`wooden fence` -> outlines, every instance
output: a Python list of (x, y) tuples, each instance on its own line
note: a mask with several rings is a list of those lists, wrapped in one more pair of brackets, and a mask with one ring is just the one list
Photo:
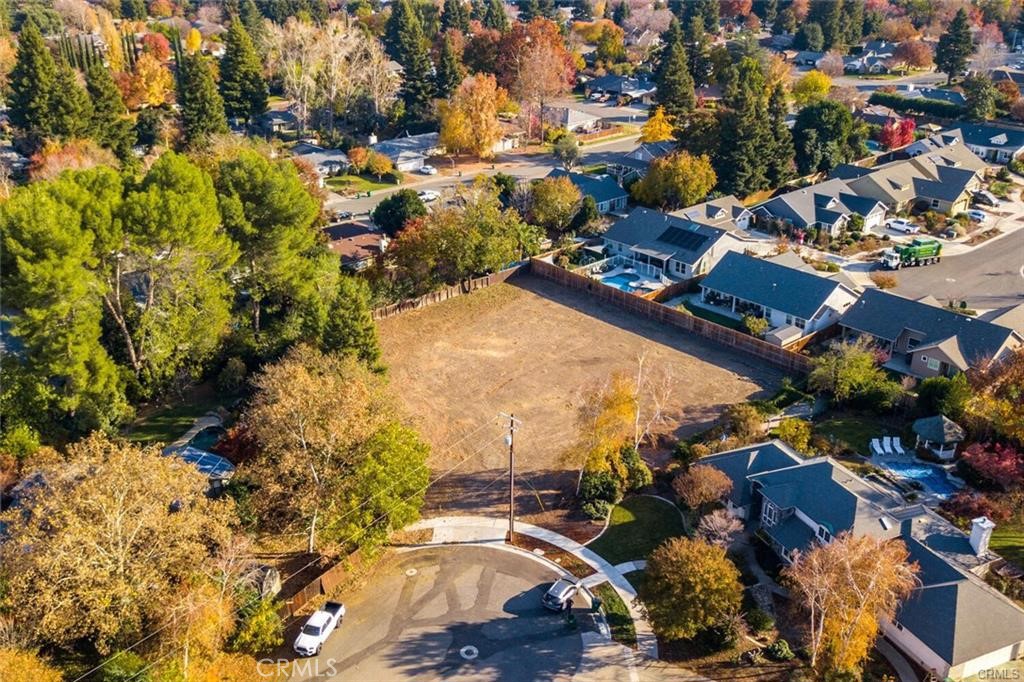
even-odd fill
[(374, 320), (386, 319), (405, 312), (422, 308), (470, 293), (475, 290), (502, 283), (522, 269), (530, 267), (528, 262), (523, 262), (508, 269), (446, 287), (423, 295), (417, 298), (404, 300), (397, 303), (382, 306), (373, 310), (372, 315)]
[(807, 374), (811, 368), (811, 361), (807, 357), (771, 344), (742, 332), (736, 331), (654, 301), (648, 300), (600, 283), (588, 277), (571, 272), (539, 258), (533, 258), (530, 265), (531, 273), (572, 289), (581, 291), (634, 313), (687, 331), (719, 344), (751, 355), (792, 374)]
[(327, 569), (303, 587), (284, 599), (278, 613), (282, 618), (287, 619), (295, 615), (309, 602), (323, 595), (327, 595), (336, 587), (344, 581), (348, 575), (358, 572), (365, 562), (360, 552), (356, 551)]

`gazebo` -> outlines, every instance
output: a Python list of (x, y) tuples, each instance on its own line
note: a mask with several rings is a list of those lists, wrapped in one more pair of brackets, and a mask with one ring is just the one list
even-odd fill
[(918, 419), (913, 424), (912, 428), (917, 437), (916, 446), (927, 448), (942, 460), (952, 460), (956, 453), (957, 445), (964, 440), (965, 434), (962, 428), (957, 424), (942, 414), (930, 417)]

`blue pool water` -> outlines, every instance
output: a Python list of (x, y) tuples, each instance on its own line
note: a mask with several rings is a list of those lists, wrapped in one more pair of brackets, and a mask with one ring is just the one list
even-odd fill
[(226, 433), (225, 429), (219, 426), (209, 426), (198, 432), (188, 443), (188, 445), (199, 450), (210, 451), (213, 447)]
[(637, 288), (632, 284), (639, 279), (638, 275), (630, 273), (622, 273), (609, 277), (605, 277), (601, 279), (602, 283), (616, 288), (629, 293), (633, 293)]
[(891, 471), (901, 478), (918, 481), (930, 491), (943, 498), (950, 497), (959, 490), (949, 479), (946, 473), (942, 468), (925, 463), (888, 461), (881, 464), (882, 467)]

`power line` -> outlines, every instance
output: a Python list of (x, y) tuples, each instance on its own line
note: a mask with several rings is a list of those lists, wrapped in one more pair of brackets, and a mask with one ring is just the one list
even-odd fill
[[(132, 650), (169, 627), (174, 623), (176, 619), (153, 631), (76, 678), (72, 682), (80, 682), (126, 653)], [(451, 474), (454, 470), (479, 453), (485, 448), (500, 439), (503, 435), (499, 435), (485, 443), (437, 477), (430, 481), (423, 487), (400, 501), (404, 503), (416, 495), (424, 492), (439, 481)], [(394, 506), (346, 540), (351, 541), (360, 537), (371, 529), (377, 522), (386, 517)], [(454, 443), (446, 447), (445, 452), (450, 450), (470, 436), (487, 426), (495, 423), (497, 417), (472, 430)], [(288, 575), (282, 580), (282, 584), (319, 561), (322, 557), (318, 556), (306, 564)], [(374, 500), (376, 496), (371, 496), (337, 520), (343, 519), (361, 509)], [(235, 614), (263, 597), (257, 597), (233, 609), (231, 613)], [(188, 613), (213, 601), (208, 600), (193, 607)], [(152, 665), (166, 658), (166, 654), (139, 672), (149, 669)], [(400, 479), (391, 485), (386, 491), (392, 489), (404, 479)]]

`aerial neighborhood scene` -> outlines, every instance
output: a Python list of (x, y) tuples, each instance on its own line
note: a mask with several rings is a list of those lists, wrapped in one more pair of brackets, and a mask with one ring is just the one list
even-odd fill
[(610, 682), (975, 682), (1024, 679), (1024, 9), (1021, 0), (0, 0), (0, 682), (402, 682), (408, 680)]

